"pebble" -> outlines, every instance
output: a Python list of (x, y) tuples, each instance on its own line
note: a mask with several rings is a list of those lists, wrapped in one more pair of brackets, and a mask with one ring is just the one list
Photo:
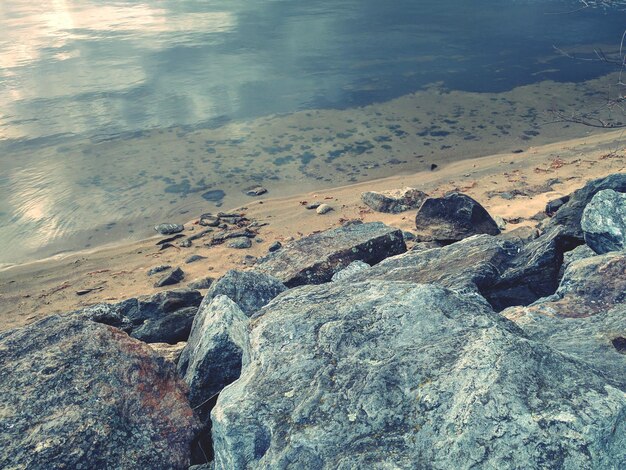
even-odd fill
[(306, 205), (306, 209), (311, 210), (316, 209), (322, 204), (319, 202), (313, 202)]
[(168, 272), (154, 284), (154, 287), (161, 287), (176, 284), (184, 279), (184, 272), (178, 267)]
[(214, 227), (219, 225), (220, 223), (219, 217), (216, 216), (209, 213), (205, 214), (202, 214), (200, 217), (199, 224), (202, 226)]
[(320, 204), (317, 208), (316, 210), (317, 214), (321, 214), (319, 215), (325, 214), (333, 210), (333, 209), (330, 205), (326, 204)]
[(257, 187), (250, 188), (245, 191), (245, 194), (249, 196), (259, 196), (267, 193), (268, 191), (266, 188), (259, 186)]
[(232, 239), (232, 242), (228, 244), (229, 247), (237, 249), (246, 249), (251, 247), (252, 246), (252, 242), (250, 238), (246, 237), (238, 237), (240, 238), (236, 238)]
[(154, 229), (158, 232), (163, 235), (170, 235), (184, 231), (184, 226), (179, 224), (169, 223), (163, 223), (155, 226)]
[(169, 265), (160, 265), (155, 267), (154, 267), (149, 270), (148, 269), (147, 275), (149, 276), (171, 269), (171, 266)]
[(282, 248), (282, 244), (280, 241), (276, 241), (271, 245), (270, 246), (268, 249), (269, 252), (273, 252), (277, 251)]
[(207, 259), (207, 257), (195, 254), (187, 258), (185, 261), (186, 264), (190, 264), (200, 260)]

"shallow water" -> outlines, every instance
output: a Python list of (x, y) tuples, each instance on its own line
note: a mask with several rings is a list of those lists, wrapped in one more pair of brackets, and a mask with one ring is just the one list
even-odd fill
[(589, 55), (594, 45), (613, 50), (623, 31), (624, 14), (595, 9), (566, 14), (580, 5), (575, 1), (413, 1), (382, 2), (374, 0), (210, 1), (124, 2), (57, 0), (41, 5), (23, 0), (0, 4), (0, 243), (0, 263), (11, 263), (149, 234), (151, 226), (165, 219), (183, 221), (202, 211), (245, 203), (244, 188), (261, 183), (275, 196), (429, 168), (431, 164), (502, 151), (522, 150), (532, 145), (583, 135), (586, 130), (559, 125), (543, 126), (548, 108), (575, 109), (601, 101), (615, 77), (604, 77), (611, 69), (565, 58), (554, 52), (552, 45)]

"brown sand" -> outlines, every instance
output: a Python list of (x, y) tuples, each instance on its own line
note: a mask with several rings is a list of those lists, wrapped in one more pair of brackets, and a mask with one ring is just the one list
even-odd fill
[[(495, 155), (452, 163), (435, 171), (392, 177), (290, 197), (251, 202), (245, 207), (239, 208), (248, 218), (269, 224), (260, 229), (258, 239), (249, 250), (237, 250), (223, 246), (205, 247), (200, 239), (190, 248), (171, 248), (160, 252), (155, 243), (165, 237), (158, 236), (137, 242), (106, 247), (90, 252), (81, 252), (12, 267), (0, 272), (0, 330), (21, 326), (53, 313), (69, 311), (100, 302), (110, 302), (172, 288), (154, 289), (155, 277), (148, 277), (146, 271), (155, 265), (166, 264), (182, 267), (186, 274), (185, 281), (176, 287), (183, 287), (187, 282), (207, 276), (218, 277), (229, 269), (247, 269), (243, 262), (245, 255), (263, 256), (273, 241), (300, 237), (314, 231), (339, 226), (344, 219), (360, 219), (366, 222), (379, 221), (407, 230), (412, 230), (415, 211), (394, 215), (373, 212), (361, 203), (360, 194), (367, 190), (384, 190), (412, 186), (437, 196), (452, 190), (459, 190), (477, 199), (494, 215), (510, 220), (507, 230), (535, 222), (529, 218), (542, 211), (547, 201), (569, 193), (591, 179), (626, 170), (621, 131), (527, 149), (523, 153)], [(303, 201), (322, 201), (330, 204), (336, 210), (320, 216), (303, 206)], [(506, 199), (497, 194), (514, 190), (524, 191), (529, 195)], [(184, 260), (193, 254), (204, 255), (207, 259), (185, 265)], [(191, 234), (200, 228), (192, 222), (186, 225), (185, 233)], [(76, 291), (90, 288), (97, 289), (80, 297)], [(546, 184), (556, 179), (551, 189)]]

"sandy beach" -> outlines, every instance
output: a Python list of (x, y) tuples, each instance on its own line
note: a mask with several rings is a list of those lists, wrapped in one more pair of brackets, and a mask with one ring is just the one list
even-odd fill
[[(622, 131), (607, 133), (526, 149), (521, 153), (506, 153), (465, 160), (439, 167), (435, 170), (391, 177), (287, 197), (252, 200), (244, 206), (221, 209), (244, 214), (249, 219), (263, 224), (251, 248), (242, 250), (230, 248), (226, 245), (207, 247), (201, 239), (188, 248), (174, 247), (164, 250), (156, 243), (167, 237), (158, 235), (136, 242), (105, 246), (96, 250), (77, 252), (12, 267), (0, 271), (1, 330), (22, 326), (54, 313), (69, 311), (100, 302), (111, 302), (134, 296), (150, 294), (156, 291), (186, 286), (189, 282), (206, 277), (218, 277), (229, 269), (249, 269), (245, 262), (245, 256), (259, 257), (266, 254), (270, 245), (276, 241), (285, 241), (339, 225), (347, 220), (379, 221), (410, 231), (414, 226), (415, 211), (392, 215), (374, 212), (362, 203), (359, 196), (366, 190), (381, 191), (409, 186), (417, 188), (433, 196), (439, 196), (450, 191), (461, 191), (473, 197), (486, 207), (493, 216), (499, 216), (508, 222), (505, 230), (538, 223), (534, 216), (543, 211), (547, 201), (569, 193), (582, 186), (587, 180), (626, 170)], [(163, 264), (182, 267), (186, 277), (179, 285), (158, 289), (153, 287), (156, 278), (147, 276), (148, 269)], [(305, 204), (317, 201), (333, 206), (333, 211), (323, 215), (305, 208)], [(185, 234), (190, 235), (200, 231), (197, 215), (185, 225)], [(184, 260), (196, 254), (207, 258), (187, 265)], [(82, 296), (76, 292), (93, 289)]]

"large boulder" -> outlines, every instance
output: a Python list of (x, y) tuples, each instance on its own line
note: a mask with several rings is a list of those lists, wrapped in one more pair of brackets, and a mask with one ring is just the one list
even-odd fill
[(418, 208), (428, 196), (427, 194), (414, 188), (407, 188), (399, 190), (393, 190), (381, 192), (372, 191), (368, 191), (361, 194), (362, 202), (375, 211), (385, 213), (398, 213)]
[(239, 378), (244, 358), (247, 354), (247, 332), (248, 318), (231, 299), (223, 295), (219, 295), (200, 308), (193, 325), (189, 340), (178, 361), (178, 371), (189, 387), (189, 401), (201, 420), (203, 427), (199, 435), (196, 446), (202, 449), (199, 456), (194, 453), (194, 460), (201, 463), (204, 458), (211, 458), (213, 454), (210, 431), (211, 427), (209, 414), (217, 399), (217, 395), (223, 388)]
[(349, 278), (349, 282), (355, 282), (373, 279), (407, 281), (417, 284), (431, 283), (454, 289), (458, 291), (469, 291), (478, 293), (487, 289), (498, 281), (504, 268), (509, 265), (519, 252), (519, 245), (510, 241), (487, 235), (478, 235), (441, 248), (433, 248), (420, 251), (411, 251), (385, 260), (373, 267), (354, 274)]
[(581, 222), (581, 227), (583, 231), (586, 244), (592, 248), (597, 254), (603, 254), (612, 251), (624, 250), (626, 247), (626, 194), (616, 192), (609, 189), (600, 191), (594, 196), (584, 210)]
[(270, 254), (258, 262), (255, 269), (278, 278), (289, 287), (293, 287), (306, 284), (320, 284), (330, 281), (333, 275), (354, 261), (359, 260), (371, 265), (378, 263), (388, 257), (406, 252), (406, 247), (401, 230), (393, 228), (379, 222), (359, 224), (351, 224), (311, 235), (287, 244), (280, 250)]
[(186, 386), (178, 377), (174, 366), (157, 355), (146, 345), (111, 327), (75, 318), (52, 316), (39, 322), (0, 334), (0, 468), (51, 468), (186, 469), (189, 464), (190, 448), (197, 424), (186, 398)]
[(492, 285), (483, 290), (482, 293), (497, 311), (513, 305), (527, 305), (541, 298), (552, 294), (556, 291), (559, 284), (559, 276), (565, 253), (579, 245), (580, 241), (567, 235), (563, 227), (554, 227), (550, 231), (523, 245), (519, 253), (508, 267), (501, 265), (503, 272), (499, 279)]
[(82, 318), (116, 327), (124, 331), (133, 337), (146, 342), (175, 344), (187, 340), (196, 312), (202, 300), (202, 295), (197, 290), (183, 289), (159, 292), (151, 296), (127, 299), (121, 302), (112, 304), (103, 303), (88, 307), (72, 314)]
[(212, 413), (216, 469), (274, 469), (431, 468), (435, 469), (508, 468), (519, 463), (525, 468), (620, 468), (626, 466), (626, 393), (611, 385), (586, 364), (526, 338), (519, 328), (494, 312), (477, 297), (461, 295), (439, 287), (400, 282), (370, 281), (361, 283), (341, 282), (295, 289), (274, 300), (252, 322), (250, 335), (251, 355), (240, 379), (223, 390)]
[(243, 271), (229, 270), (220, 278), (212, 284), (203, 300), (202, 307), (204, 307), (216, 297), (220, 295), (225, 295), (238, 305), (241, 310), (248, 316), (251, 316), (272, 300), (275, 297), (287, 289), (287, 288), (281, 281), (274, 277), (263, 273), (252, 271)]
[(617, 305), (626, 302), (626, 252), (613, 252), (602, 255), (581, 259), (568, 265), (558, 288), (553, 295), (540, 299), (525, 309), (514, 308), (505, 310), (501, 312), (511, 319), (515, 319), (529, 312), (535, 312), (544, 316), (565, 317), (571, 318), (591, 316), (601, 312), (605, 312)]
[(582, 241), (584, 237), (583, 231), (581, 225), (581, 220), (584, 209), (587, 205), (597, 193), (603, 190), (610, 189), (620, 193), (626, 193), (626, 174), (614, 174), (607, 177), (590, 181), (582, 188), (571, 194), (569, 200), (559, 208), (555, 215), (548, 223), (548, 228), (560, 225), (566, 229), (566, 233), (570, 236), (575, 237)]
[(415, 221), (417, 231), (415, 235), (418, 241), (439, 241), (448, 243), (460, 240), (476, 234), (498, 235), (500, 231), (496, 223), (489, 214), (477, 201), (466, 195), (459, 193), (451, 193), (441, 198), (429, 198), (424, 201), (417, 213)]

